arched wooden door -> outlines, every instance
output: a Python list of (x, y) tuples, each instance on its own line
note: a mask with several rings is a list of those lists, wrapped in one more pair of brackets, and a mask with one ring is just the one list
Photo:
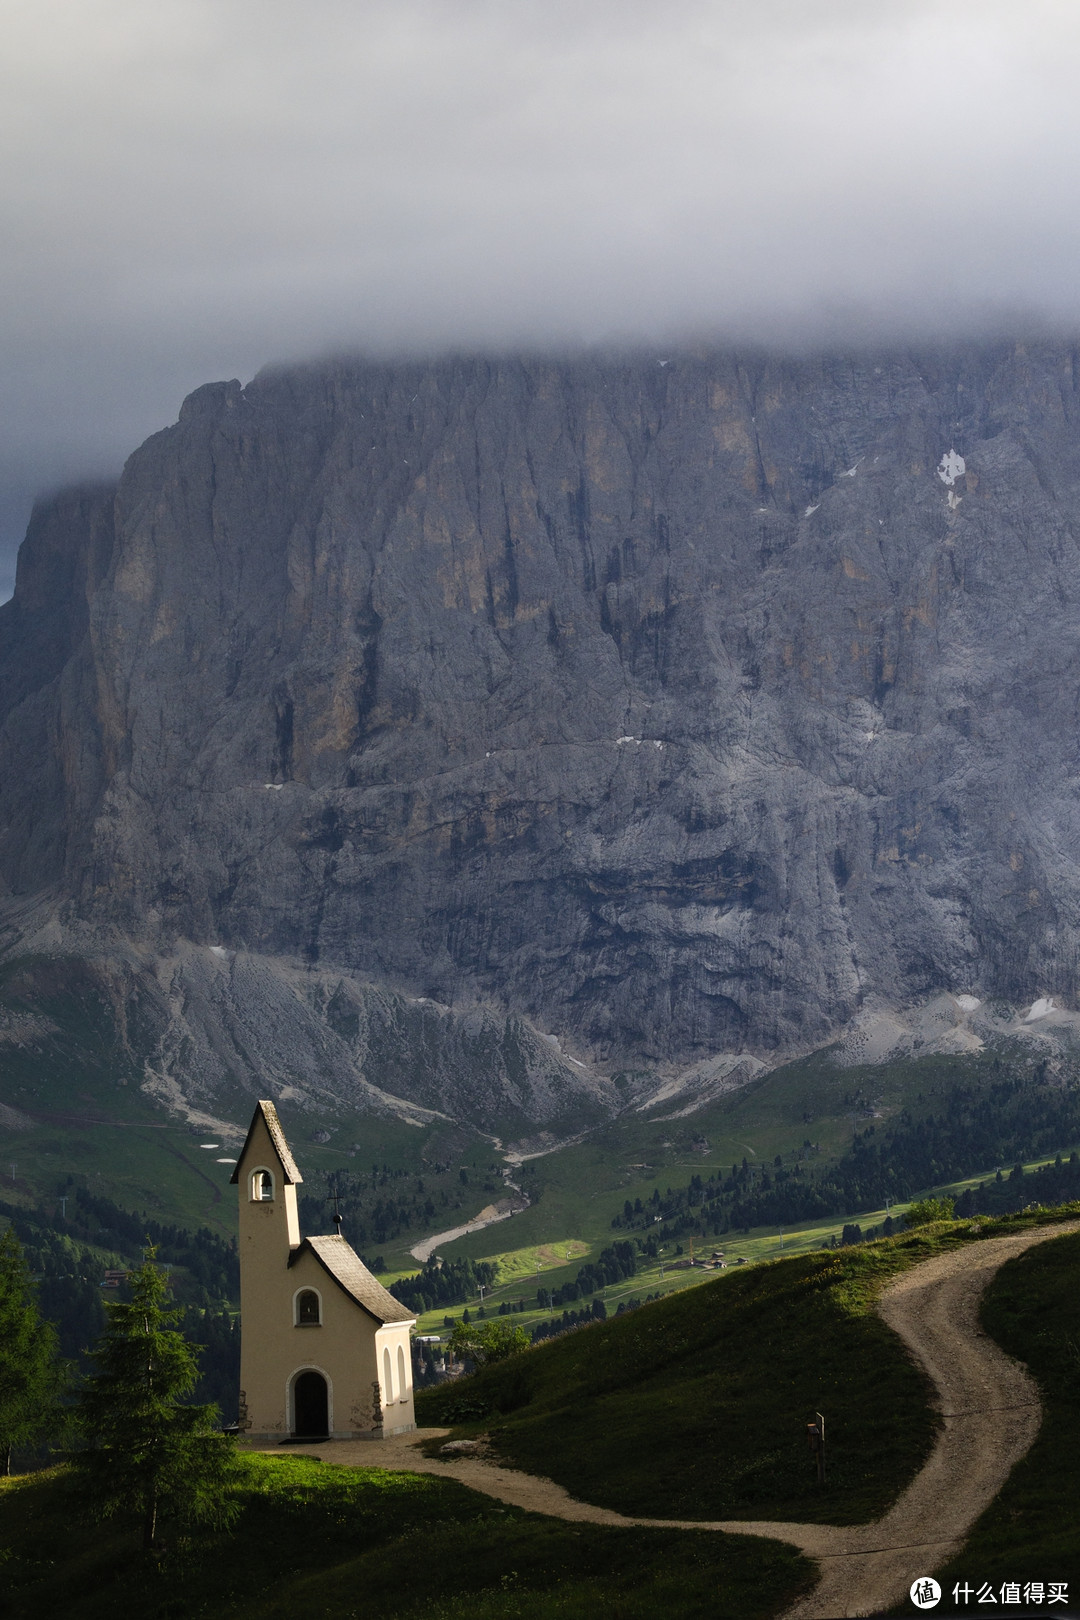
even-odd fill
[(321, 1374), (313, 1370), (307, 1370), (297, 1375), (294, 1385), (293, 1399), (294, 1413), (294, 1438), (324, 1438), (328, 1436), (328, 1392), (326, 1380)]

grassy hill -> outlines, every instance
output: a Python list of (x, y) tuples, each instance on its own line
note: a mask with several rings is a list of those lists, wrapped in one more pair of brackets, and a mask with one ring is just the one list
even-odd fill
[[(556, 1340), (457, 1383), (417, 1393), (418, 1422), (453, 1424), (462, 1435), (486, 1431), (500, 1455), (528, 1471), (551, 1476), (577, 1496), (628, 1513), (703, 1519), (746, 1518), (851, 1523), (876, 1519), (916, 1472), (932, 1446), (938, 1422), (928, 1403), (928, 1387), (900, 1342), (871, 1309), (877, 1293), (891, 1276), (942, 1249), (978, 1239), (967, 1223), (946, 1223), (881, 1242), (787, 1260), (738, 1272)], [(819, 1410), (825, 1415), (829, 1440), (829, 1484), (820, 1489), (806, 1443), (805, 1426)], [(980, 1224), (983, 1236), (1016, 1229), (1047, 1218), (1044, 1212)]]
[[(975, 1053), (901, 1058), (877, 1065), (838, 1067), (828, 1049), (782, 1066), (685, 1118), (664, 1118), (648, 1112), (626, 1114), (582, 1142), (525, 1162), (516, 1177), (532, 1199), (532, 1207), (511, 1221), (516, 1248), (568, 1232), (586, 1242), (610, 1241), (612, 1221), (627, 1201), (648, 1203), (654, 1194), (685, 1185), (693, 1178), (727, 1177), (737, 1165), (749, 1172), (759, 1213), (750, 1210), (750, 1229), (816, 1227), (829, 1223), (803, 1215), (775, 1196), (781, 1179), (819, 1182), (838, 1167), (847, 1167), (842, 1181), (851, 1201), (833, 1200), (837, 1215), (875, 1218), (887, 1194), (895, 1203), (953, 1181), (1080, 1148), (1080, 1090), (1029, 1064), (1027, 1054), (1004, 1048)], [(491, 1233), (484, 1230), (454, 1241), (449, 1252), (478, 1260), (492, 1253)], [(878, 1174), (882, 1150), (899, 1173), (896, 1184)], [(771, 1179), (773, 1198), (760, 1197), (765, 1178)], [(910, 1195), (901, 1191), (905, 1178), (911, 1182)]]

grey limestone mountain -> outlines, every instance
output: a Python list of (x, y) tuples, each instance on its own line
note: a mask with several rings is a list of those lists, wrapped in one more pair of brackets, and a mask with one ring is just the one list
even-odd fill
[(148, 1074), (208, 1093), (285, 1051), (297, 1085), (391, 1094), (422, 1110), (546, 1122), (617, 1107), (615, 1072), (706, 1073), (728, 1054), (760, 1059), (820, 1045), (871, 1007), (902, 1007), (941, 991), (1076, 1004), (1080, 924), (1080, 345), (1047, 341), (795, 358), (735, 352), (326, 362), (203, 387), (129, 460), (117, 485), (72, 491), (39, 504), (20, 555), (16, 597), (0, 611), (0, 901), (8, 962), (77, 960), (145, 1012)]

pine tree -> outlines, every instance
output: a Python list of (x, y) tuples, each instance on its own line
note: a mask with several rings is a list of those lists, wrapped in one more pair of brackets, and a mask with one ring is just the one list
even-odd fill
[(144, 1264), (129, 1276), (130, 1301), (108, 1304), (109, 1326), (93, 1352), (97, 1368), (79, 1393), (79, 1424), (87, 1448), (74, 1456), (93, 1516), (102, 1518), (129, 1513), (141, 1517), (143, 1548), (150, 1551), (157, 1545), (160, 1519), (167, 1517), (180, 1524), (200, 1523), (223, 1528), (235, 1517), (236, 1506), (226, 1490), (235, 1466), (234, 1439), (218, 1431), (218, 1408), (180, 1404), (198, 1382), (196, 1351), (173, 1326), (180, 1312), (165, 1307), (166, 1279), (154, 1262), (155, 1249), (147, 1248)]
[(0, 1233), (0, 1451), (4, 1458), (4, 1473), (10, 1475), (12, 1448), (31, 1444), (56, 1433), (62, 1422), (60, 1399), (64, 1382), (64, 1371), (57, 1357), (56, 1329), (40, 1317), (29, 1272), (19, 1244), (11, 1230)]

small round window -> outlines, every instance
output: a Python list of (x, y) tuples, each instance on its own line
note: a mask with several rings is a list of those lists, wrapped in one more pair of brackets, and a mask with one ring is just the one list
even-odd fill
[(297, 1302), (297, 1325), (318, 1325), (320, 1321), (320, 1302), (318, 1294), (312, 1290), (305, 1290), (298, 1295)]

